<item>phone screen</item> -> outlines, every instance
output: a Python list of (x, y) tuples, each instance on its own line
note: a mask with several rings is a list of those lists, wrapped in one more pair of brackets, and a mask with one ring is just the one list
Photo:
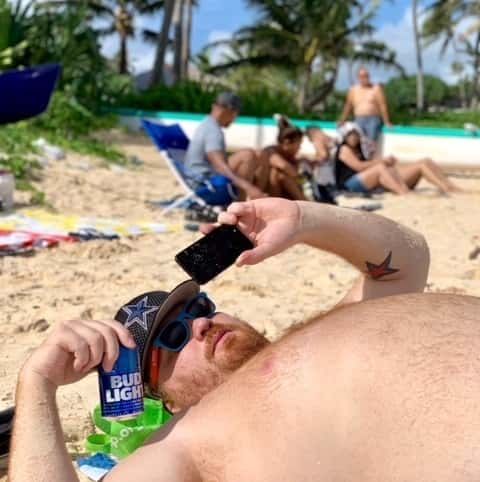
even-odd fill
[(230, 225), (222, 225), (199, 240), (180, 252), (175, 257), (175, 261), (199, 284), (205, 284), (233, 264), (238, 257), (242, 252), (253, 248), (253, 244), (237, 227)]

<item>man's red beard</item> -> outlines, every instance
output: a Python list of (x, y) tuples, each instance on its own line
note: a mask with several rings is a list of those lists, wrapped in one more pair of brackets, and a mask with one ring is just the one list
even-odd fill
[[(204, 368), (192, 367), (192, 371), (183, 378), (181, 388), (174, 390), (167, 390), (161, 389), (162, 398), (169, 406), (174, 406), (178, 409), (184, 409), (197, 403), (208, 393), (224, 382), (229, 376), (262, 349), (270, 343), (267, 339), (251, 327), (245, 323), (228, 325), (224, 324), (213, 324), (206, 334), (205, 357), (209, 364)], [(221, 354), (214, 355), (214, 345), (218, 335), (226, 331), (232, 333), (228, 338), (222, 341)]]
[[(230, 373), (236, 370), (263, 348), (269, 344), (268, 340), (254, 329), (247, 324), (237, 325), (239, 324), (214, 324), (208, 331), (206, 335), (205, 352), (205, 358), (220, 369), (224, 373)], [(222, 341), (222, 356), (214, 355), (215, 349), (214, 345), (219, 335), (226, 332), (227, 339)]]

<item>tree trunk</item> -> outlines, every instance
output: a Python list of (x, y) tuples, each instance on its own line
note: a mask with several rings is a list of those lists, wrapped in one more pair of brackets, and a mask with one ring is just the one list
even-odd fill
[(118, 70), (120, 74), (128, 74), (128, 61), (127, 40), (127, 36), (123, 34), (120, 34), (120, 44), (119, 61), (119, 65)]
[(169, 40), (169, 34), (173, 12), (175, 5), (175, 0), (165, 0), (161, 31), (158, 40), (155, 58), (150, 81), (150, 86), (152, 86), (159, 82), (164, 80), (163, 72), (164, 66), (165, 56)]
[(416, 64), (417, 68), (416, 81), (416, 107), (418, 112), (424, 111), (424, 80), (423, 71), (422, 50), (418, 28), (418, 10), (417, 8), (418, 4), (417, 0), (412, 0), (412, 16), (414, 35), (416, 55)]
[(301, 114), (305, 113), (306, 102), (309, 89), (310, 82), (311, 76), (311, 65), (307, 65), (304, 73), (301, 78), (298, 94), (297, 101), (297, 106)]
[(480, 31), (478, 31), (476, 40), (475, 45), (473, 69), (472, 90), (472, 96), (470, 106), (473, 108), (477, 108), (479, 104), (480, 96), (480, 87), (479, 83), (480, 73)]
[(331, 77), (319, 90), (315, 92), (315, 95), (311, 96), (306, 104), (306, 108), (312, 109), (316, 105), (325, 100), (330, 94), (333, 90), (338, 76), (338, 58), (334, 64)]
[(181, 55), (182, 63), (182, 78), (188, 78), (189, 74), (190, 45), (191, 41), (192, 17), (192, 0), (184, 0), (184, 19), (183, 32), (182, 51)]
[(174, 35), (174, 51), (173, 74), (173, 78), (175, 83), (182, 79), (182, 54), (183, 46), (182, 48), (183, 40), (183, 22), (184, 0), (176, 0), (172, 23), (173, 23)]

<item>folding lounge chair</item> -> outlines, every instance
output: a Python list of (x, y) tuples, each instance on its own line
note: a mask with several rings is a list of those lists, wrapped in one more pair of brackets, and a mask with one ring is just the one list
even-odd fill
[[(141, 122), (143, 128), (149, 136), (155, 145), (161, 152), (168, 166), (176, 179), (185, 192), (185, 194), (176, 200), (161, 212), (165, 214), (187, 201), (193, 201), (202, 206), (209, 205), (208, 196), (205, 196), (207, 190), (210, 195), (215, 192), (215, 183), (205, 182), (195, 190), (190, 187), (189, 181), (195, 181), (195, 179), (188, 175), (185, 171), (183, 161), (184, 163), (185, 154), (189, 144), (189, 140), (183, 130), (178, 124), (166, 125), (156, 124), (144, 119)], [(225, 202), (216, 202), (211, 204), (229, 204), (228, 200)], [(235, 194), (232, 192), (229, 197), (234, 198)]]

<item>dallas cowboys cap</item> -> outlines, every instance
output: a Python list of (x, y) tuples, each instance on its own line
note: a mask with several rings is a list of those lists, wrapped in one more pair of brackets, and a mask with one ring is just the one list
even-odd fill
[(120, 322), (130, 331), (138, 347), (140, 356), (142, 373), (145, 381), (145, 369), (147, 365), (147, 358), (150, 346), (161, 324), (165, 317), (175, 306), (185, 303), (199, 293), (200, 289), (199, 285), (192, 280), (188, 280), (175, 287), (170, 293), (163, 291), (154, 291), (141, 294), (137, 296), (120, 308), (115, 316), (115, 320)]

